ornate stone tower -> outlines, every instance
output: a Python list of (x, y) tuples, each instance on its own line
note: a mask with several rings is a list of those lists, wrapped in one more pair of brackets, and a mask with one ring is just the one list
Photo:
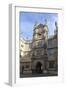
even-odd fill
[(39, 25), (35, 24), (33, 32), (33, 36), (32, 47), (32, 72), (35, 73), (46, 73), (47, 71), (47, 62), (48, 58), (47, 54), (47, 50), (48, 36), (48, 27), (45, 23), (44, 25), (42, 24), (37, 24)]

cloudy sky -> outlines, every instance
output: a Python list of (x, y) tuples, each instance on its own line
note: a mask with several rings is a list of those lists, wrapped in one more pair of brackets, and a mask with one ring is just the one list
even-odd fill
[(54, 34), (55, 26), (55, 21), (59, 22), (58, 21), (58, 14), (56, 13), (44, 13), (30, 12), (20, 12), (19, 17), (19, 26), (20, 34), (20, 38), (23, 37), (25, 39), (31, 40), (32, 39), (33, 29), (34, 25), (36, 22), (39, 23), (45, 24), (47, 21), (48, 28), (49, 28), (48, 32), (48, 36), (49, 36)]

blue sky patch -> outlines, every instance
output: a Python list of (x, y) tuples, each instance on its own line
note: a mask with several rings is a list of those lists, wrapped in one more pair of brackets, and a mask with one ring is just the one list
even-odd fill
[(56, 13), (41, 13), (37, 12), (39, 13), (35, 12), (20, 12), (19, 15), (19, 26), (20, 34), (20, 38), (22, 38), (22, 37), (27, 40), (27, 39), (30, 40), (32, 39), (33, 31), (33, 30), (35, 23), (41, 24), (39, 23), (45, 24), (47, 21), (48, 28), (49, 28), (48, 32), (48, 36), (53, 35), (54, 34), (55, 26), (55, 21), (58, 22), (58, 14)]

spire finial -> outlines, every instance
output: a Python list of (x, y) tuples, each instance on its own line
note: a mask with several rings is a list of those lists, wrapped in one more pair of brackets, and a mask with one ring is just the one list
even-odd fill
[(56, 30), (58, 30), (58, 26), (56, 20), (55, 23)]

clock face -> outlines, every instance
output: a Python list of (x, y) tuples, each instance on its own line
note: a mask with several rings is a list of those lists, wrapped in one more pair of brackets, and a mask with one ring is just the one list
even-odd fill
[(36, 29), (36, 33), (38, 33), (38, 29)]

